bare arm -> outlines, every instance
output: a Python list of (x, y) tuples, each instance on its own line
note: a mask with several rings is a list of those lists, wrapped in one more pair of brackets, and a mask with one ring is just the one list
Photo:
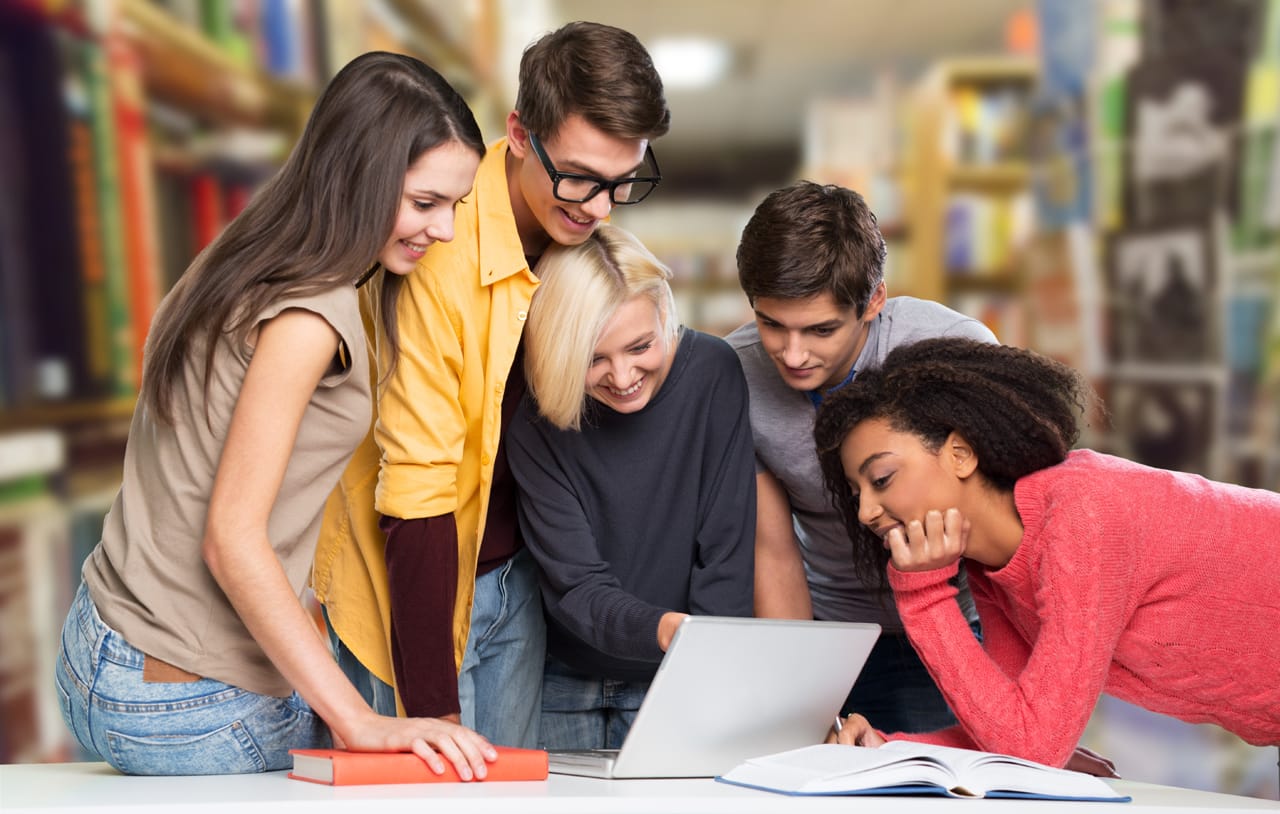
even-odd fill
[(755, 545), (755, 615), (759, 617), (813, 619), (812, 604), (798, 541), (795, 535), (789, 501), (782, 485), (771, 473), (761, 471), (756, 474), (757, 519)]
[(450, 760), (463, 778), (486, 776), (485, 761), (497, 758), (485, 739), (462, 727), (435, 719), (382, 717), (372, 711), (342, 673), (292, 589), (267, 535), (268, 519), (280, 487), (302, 417), (311, 396), (337, 351), (338, 335), (320, 316), (303, 310), (287, 310), (263, 325), (231, 422), (211, 495), (202, 553), (214, 577), (250, 631), (283, 676), (330, 727), (339, 743), (356, 750), (414, 751), (437, 773), (443, 771), (440, 753)]

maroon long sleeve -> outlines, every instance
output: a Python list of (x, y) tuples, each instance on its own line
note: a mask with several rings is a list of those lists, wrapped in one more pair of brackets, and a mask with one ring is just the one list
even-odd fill
[(387, 534), (385, 554), (390, 586), (392, 656), (397, 687), (407, 715), (414, 717), (437, 717), (460, 713), (456, 665), (454, 657), (454, 613), (458, 576), (458, 549), (456, 523), (452, 514), (434, 517), (405, 520), (383, 516), (381, 526)]

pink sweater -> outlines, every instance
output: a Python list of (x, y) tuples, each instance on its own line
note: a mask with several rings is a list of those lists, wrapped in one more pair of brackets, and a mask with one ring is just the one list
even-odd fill
[(890, 737), (1008, 753), (1061, 767), (1075, 749), (1101, 692), (1189, 722), (1216, 724), (1259, 746), (1280, 743), (1280, 494), (1212, 482), (1198, 476), (1159, 470), (1089, 451), (1075, 451), (1061, 464), (1019, 480), (1014, 499), (1025, 528), (1021, 545), (1006, 567), (993, 571), (966, 560), (969, 582), (981, 618), (984, 642), (976, 642), (954, 599), (955, 589), (947, 583), (957, 567), (908, 574), (889, 567), (889, 576), (907, 632), (961, 725), (924, 735), (895, 734)]

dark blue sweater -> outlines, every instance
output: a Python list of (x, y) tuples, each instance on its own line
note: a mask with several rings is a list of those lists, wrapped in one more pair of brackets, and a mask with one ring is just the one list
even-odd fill
[(521, 530), (539, 566), (548, 624), (548, 648), (555, 657), (586, 675), (627, 680), (651, 680), (663, 655), (657, 641), (658, 621), (669, 610), (702, 615), (748, 616), (752, 615), (755, 518), (755, 476), (746, 384), (736, 354), (722, 339), (684, 328), (670, 372), (656, 396), (638, 413), (620, 414), (593, 400), (580, 432), (559, 430), (538, 416), (534, 401), (526, 395), (507, 434), (509, 463), (518, 483)]

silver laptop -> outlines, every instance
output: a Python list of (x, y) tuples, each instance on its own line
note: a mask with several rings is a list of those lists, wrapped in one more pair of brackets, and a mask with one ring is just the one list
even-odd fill
[(550, 772), (608, 778), (710, 777), (726, 772), (745, 759), (822, 742), (879, 635), (878, 624), (697, 616), (689, 616), (682, 622), (619, 750), (550, 751)]

